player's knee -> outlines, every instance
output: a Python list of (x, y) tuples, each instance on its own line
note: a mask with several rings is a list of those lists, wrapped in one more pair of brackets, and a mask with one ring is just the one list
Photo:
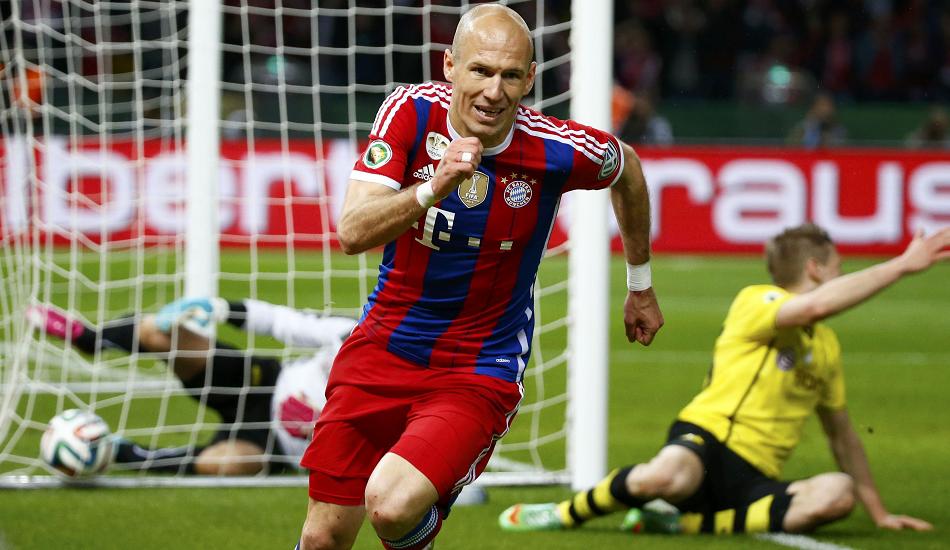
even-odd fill
[(661, 498), (670, 502), (678, 502), (692, 495), (697, 489), (702, 480), (704, 469), (701, 461), (694, 451), (678, 445), (668, 445), (646, 464), (637, 465), (628, 477), (627, 487), (630, 492), (640, 498), (646, 499)]
[(346, 548), (347, 540), (342, 533), (336, 533), (331, 529), (322, 527), (313, 522), (306, 522), (301, 533), (299, 548), (301, 550), (333, 550), (341, 548)]
[(832, 521), (848, 516), (854, 508), (856, 503), (853, 479), (849, 475), (842, 473), (823, 474), (827, 478), (822, 481), (825, 488), (822, 492), (826, 497), (820, 509), (819, 514), (822, 522)]
[(677, 501), (688, 496), (686, 485), (680, 473), (668, 468), (660, 467), (652, 463), (647, 465), (641, 470), (635, 470), (628, 480), (628, 489), (639, 498), (646, 499), (662, 498), (669, 501)]
[(628, 481), (628, 489), (632, 485), (633, 490), (631, 492), (641, 498), (655, 498), (661, 496), (666, 488), (668, 488), (672, 481), (672, 476), (662, 471), (655, 469), (646, 468), (641, 472), (635, 472)]
[[(827, 473), (808, 480), (806, 488), (795, 494), (789, 514), (785, 523), (785, 530), (792, 532), (807, 532), (821, 525), (841, 519), (849, 515), (855, 506), (854, 484), (852, 478), (846, 474), (840, 473)], [(795, 502), (801, 498), (801, 505), (797, 507), (797, 513), (792, 511), (796, 509)]]
[(424, 510), (412, 505), (412, 501), (404, 495), (393, 492), (384, 492), (368, 487), (365, 495), (366, 511), (368, 519), (380, 537), (393, 539), (401, 536), (414, 527), (418, 521), (421, 514)]

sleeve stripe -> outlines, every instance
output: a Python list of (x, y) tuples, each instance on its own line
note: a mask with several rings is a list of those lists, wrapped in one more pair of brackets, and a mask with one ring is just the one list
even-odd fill
[(522, 107), (519, 111), (519, 118), (528, 122), (534, 123), (537, 127), (544, 127), (553, 132), (586, 140), (593, 148), (602, 150), (606, 147), (606, 143), (596, 141), (590, 134), (583, 130), (579, 129), (571, 130), (567, 124), (562, 122), (560, 125), (555, 124), (551, 119), (535, 111)]
[(450, 95), (445, 87), (437, 86), (432, 86), (428, 89), (420, 87), (417, 92), (413, 94), (413, 97), (420, 97), (437, 102), (447, 110), (449, 109)]
[(606, 151), (607, 144), (596, 141), (593, 137), (581, 130), (570, 130), (565, 127), (558, 127), (543, 119), (532, 119), (520, 113), (517, 118), (519, 127), (526, 130), (530, 128), (537, 132), (531, 134), (541, 137), (549, 137), (573, 146), (578, 151), (583, 153), (599, 165)]
[(541, 131), (537, 131), (527, 126), (519, 124), (518, 127), (527, 134), (544, 139), (548, 139), (560, 142), (571, 146), (577, 151), (581, 153), (597, 165), (603, 164), (603, 155), (598, 155), (579, 145), (574, 141), (566, 137)]
[(393, 119), (400, 108), (412, 95), (407, 93), (402, 95), (396, 104), (391, 108), (382, 125), (382, 126), (378, 132), (373, 132), (380, 138), (384, 138)]
[[(380, 133), (380, 124), (384, 118), (388, 115), (388, 119), (391, 119), (398, 105), (394, 109), (393, 104), (397, 102), (402, 98), (409, 93), (411, 87), (400, 87), (387, 97), (383, 104), (378, 111), (372, 128), (371, 133), (379, 137), (383, 137), (386, 127), (382, 127), (382, 133)], [(385, 125), (388, 127), (388, 123)]]
[(402, 188), (401, 184), (397, 181), (393, 179), (383, 175), (365, 172), (355, 169), (350, 173), (350, 179), (353, 180), (363, 181), (383, 185), (398, 191)]
[(395, 105), (389, 112), (384, 121), (381, 128), (377, 128), (374, 124), (373, 132), (376, 136), (383, 138), (400, 107), (409, 99), (422, 98), (430, 101), (439, 103), (448, 110), (450, 95), (444, 86), (435, 85), (430, 83), (422, 86), (412, 86), (404, 89), (408, 92), (403, 94)]

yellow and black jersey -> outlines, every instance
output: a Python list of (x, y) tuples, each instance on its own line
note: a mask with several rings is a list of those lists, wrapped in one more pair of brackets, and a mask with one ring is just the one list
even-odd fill
[(845, 393), (839, 343), (833, 330), (820, 323), (807, 327), (779, 329), (774, 324), (779, 307), (793, 295), (780, 287), (769, 285), (756, 285), (742, 289), (732, 304), (714, 348), (713, 364), (702, 391), (680, 412), (678, 419), (703, 427), (728, 447), (770, 477), (779, 478), (785, 462), (799, 441), (805, 420), (818, 407), (841, 410), (845, 405)]

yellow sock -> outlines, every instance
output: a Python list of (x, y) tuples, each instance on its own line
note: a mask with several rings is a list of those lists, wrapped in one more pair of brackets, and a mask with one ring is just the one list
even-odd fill
[(629, 472), (629, 468), (614, 470), (593, 488), (589, 490), (576, 493), (573, 497), (558, 504), (557, 508), (563, 522), (566, 526), (573, 527), (595, 517), (603, 516), (630, 507), (615, 497), (611, 489), (618, 477), (622, 475), (624, 479), (617, 482), (620, 483), (624, 480)]

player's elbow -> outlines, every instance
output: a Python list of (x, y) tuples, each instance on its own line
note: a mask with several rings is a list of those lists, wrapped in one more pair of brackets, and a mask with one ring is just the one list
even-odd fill
[(628, 173), (642, 174), (642, 165), (639, 157), (635, 150), (629, 145), (625, 143), (622, 143), (622, 148), (624, 160), (624, 170)]
[(351, 240), (345, 238), (341, 235), (338, 235), (338, 239), (340, 246), (341, 250), (347, 255), (352, 255), (359, 254), (362, 250), (357, 243)]
[(337, 237), (341, 250), (348, 255), (354, 255), (363, 252), (369, 248), (361, 238), (362, 233), (352, 226), (353, 224), (345, 222), (345, 220), (341, 220), (337, 228)]
[(640, 196), (646, 193), (646, 185), (643, 173), (642, 165), (638, 156), (630, 145), (623, 144), (624, 154), (624, 167), (621, 176), (618, 181), (610, 188), (615, 197), (619, 198), (623, 196)]
[(639, 170), (642, 170), (640, 159), (634, 148), (626, 143), (621, 142), (621, 145), (624, 157), (625, 166)]

